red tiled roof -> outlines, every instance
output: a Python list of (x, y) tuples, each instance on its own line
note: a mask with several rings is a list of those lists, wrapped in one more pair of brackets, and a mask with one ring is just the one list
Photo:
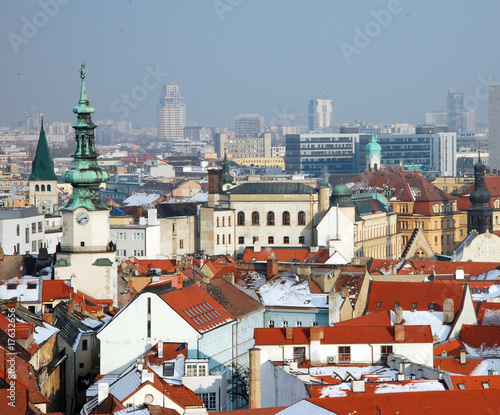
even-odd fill
[(474, 348), (495, 348), (500, 347), (500, 326), (485, 326), (467, 325), (463, 325), (460, 332), (460, 337), (463, 342), (467, 345)]
[(132, 265), (137, 268), (138, 275), (147, 275), (148, 270), (152, 269), (157, 268), (161, 269), (161, 273), (174, 272), (176, 265), (176, 260), (164, 259), (141, 259), (134, 257), (134, 261), (128, 262)]
[(218, 326), (234, 319), (233, 315), (196, 284), (191, 286), (169, 292), (161, 296), (164, 300), (169, 305), (194, 328), (201, 333), (212, 329)]
[(344, 321), (333, 324), (336, 327), (342, 326), (343, 327), (357, 327), (361, 326), (363, 327), (367, 326), (378, 327), (386, 327), (392, 325), (389, 309), (381, 311), (359, 317)]
[[(430, 304), (434, 303), (434, 311), (442, 311), (445, 299), (450, 298), (454, 301), (455, 312), (459, 311), (462, 301), (464, 288), (460, 285), (447, 283), (409, 282), (396, 282), (374, 281), (371, 284), (367, 312), (371, 313), (385, 309), (394, 309), (397, 302), (405, 310), (410, 310), (415, 309), (419, 311), (428, 311), (430, 308)], [(412, 307), (416, 302), (416, 308)]]
[[(486, 376), (450, 376), (454, 389), (459, 389), (458, 384), (463, 384), (466, 390), (482, 390), (487, 388), (491, 388), (500, 389), (500, 376), (496, 375), (490, 375)], [(488, 385), (484, 385), (485, 382)]]
[(465, 349), (463, 342), (459, 339), (453, 339), (444, 343), (434, 346), (433, 352), (434, 356), (441, 356), (444, 350), (445, 352), (446, 350), (447, 356), (460, 356), (460, 351)]
[[(321, 343), (326, 344), (350, 344), (379, 343), (394, 343), (394, 326), (382, 327), (376, 327), (358, 326), (354, 329), (348, 326), (331, 326), (329, 327), (315, 327), (311, 330), (319, 331), (323, 331), (324, 337)], [(256, 328), (254, 332), (255, 345), (302, 344), (310, 344), (310, 328)], [(404, 326), (405, 334), (405, 343), (433, 343), (433, 338), (430, 326)], [(286, 337), (286, 329), (292, 334), (288, 340)]]
[(274, 415), (283, 410), (287, 408), (285, 407), (272, 407), (270, 408), (248, 409), (244, 409), (227, 411), (223, 411), (217, 412), (217, 414), (222, 415), (233, 415), (231, 414), (238, 415)]
[(291, 262), (292, 260), (296, 260), (300, 263), (305, 263), (314, 260), (315, 263), (324, 263), (329, 257), (329, 251), (324, 249), (319, 250), (315, 253), (311, 252), (310, 249), (302, 248), (265, 248), (260, 250), (260, 252), (255, 252), (253, 247), (247, 247), (244, 252), (243, 257), (243, 262), (253, 262), (253, 261), (262, 262), (267, 261), (267, 259), (275, 258), (280, 262)]
[(180, 354), (184, 355), (185, 358), (187, 358), (187, 347), (185, 347), (183, 343), (163, 343), (163, 357), (161, 358), (158, 357), (158, 348), (159, 344), (158, 343), (150, 349), (146, 354), (147, 364), (159, 364), (165, 361), (172, 360), (176, 358)]
[[(7, 317), (0, 313), (0, 329), (10, 335), (13, 328), (13, 334), (15, 339), (28, 339), (29, 335), (34, 332), (34, 323), (22, 322), (17, 320), (12, 324)], [(11, 331), (8, 330), (11, 329)]]
[(361, 393), (349, 396), (330, 399), (308, 399), (312, 403), (341, 415), (356, 413), (356, 415), (373, 415), (375, 409), (377, 414), (392, 415), (402, 414), (407, 415), (438, 414), (492, 414), (497, 413), (500, 403), (500, 395), (496, 389), (485, 389), (481, 390), (451, 390), (431, 392), (414, 392), (379, 394), (365, 394)]
[(51, 302), (57, 299), (70, 299), (73, 295), (73, 289), (63, 280), (43, 280), (42, 287), (42, 302)]
[(481, 302), (479, 308), (477, 318), (478, 316), (478, 325), (496, 325), (500, 324), (500, 303)]
[(462, 364), (454, 357), (442, 357), (434, 356), (434, 368), (444, 370), (453, 373), (464, 375), (470, 375), (483, 361), (479, 359), (467, 359), (466, 363)]

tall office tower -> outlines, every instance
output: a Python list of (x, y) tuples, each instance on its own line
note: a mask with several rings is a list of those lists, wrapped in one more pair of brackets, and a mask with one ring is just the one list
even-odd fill
[(475, 131), (476, 119), (476, 115), (474, 110), (469, 110), (471, 111), (464, 111), (463, 124), (463, 132), (466, 133), (474, 133)]
[(324, 133), (333, 132), (333, 113), (332, 100), (319, 99), (315, 99), (310, 101), (308, 115), (309, 113), (309, 131)]
[(425, 113), (425, 124), (430, 125), (447, 125), (447, 112), (445, 111), (432, 111), (434, 112), (429, 112)]
[(264, 132), (264, 117), (258, 114), (240, 114), (234, 117), (235, 138), (244, 138), (257, 137), (259, 134)]
[(458, 135), (462, 133), (463, 127), (463, 92), (457, 92), (453, 86), (448, 92), (447, 109), (447, 118), (448, 124), (450, 128), (450, 132), (456, 132)]
[(500, 85), (490, 85), (489, 88), (489, 165), (492, 173), (497, 175), (500, 170)]
[(184, 129), (186, 119), (184, 98), (180, 96), (178, 85), (172, 84), (166, 84), (163, 87), (158, 108), (158, 136), (159, 140), (166, 140), (170, 141), (183, 140), (184, 136), (183, 127)]

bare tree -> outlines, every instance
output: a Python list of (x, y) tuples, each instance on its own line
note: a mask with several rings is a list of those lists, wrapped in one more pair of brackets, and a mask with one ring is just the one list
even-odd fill
[(240, 406), (246, 406), (249, 401), (249, 368), (247, 365), (243, 365), (236, 362), (232, 362), (228, 367), (232, 374), (231, 378), (229, 381), (229, 387), (228, 392), (231, 396), (231, 399), (235, 402), (240, 402), (243, 404)]

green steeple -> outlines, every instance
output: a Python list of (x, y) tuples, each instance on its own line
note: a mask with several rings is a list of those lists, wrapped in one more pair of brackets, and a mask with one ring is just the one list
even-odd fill
[(75, 151), (72, 155), (74, 159), (74, 163), (73, 168), (65, 172), (62, 177), (64, 182), (69, 183), (73, 186), (73, 192), (69, 200), (60, 210), (71, 211), (81, 207), (91, 211), (100, 210), (108, 210), (112, 209), (104, 202), (100, 193), (99, 187), (101, 183), (106, 182), (109, 178), (109, 173), (98, 166), (97, 161), (98, 154), (95, 147), (95, 131), (96, 125), (92, 122), (91, 115), (96, 110), (90, 104), (87, 95), (84, 81), (85, 77), (85, 64), (82, 63), (80, 72), (81, 82), (81, 87), (80, 98), (77, 106), (72, 110), (77, 116), (77, 120), (73, 127), (75, 130), (75, 140), (76, 144)]
[(32, 181), (40, 180), (47, 181), (56, 181), (57, 178), (54, 172), (54, 167), (53, 162), (50, 156), (50, 153), (44, 129), (43, 122), (43, 114), (41, 114), (41, 127), (36, 153), (35, 158), (32, 164), (32, 171), (29, 180)]
[(381, 146), (377, 141), (374, 135), (372, 135), (371, 141), (366, 145), (365, 150), (367, 157), (371, 158), (372, 157), (377, 153), (380, 158), (381, 154)]

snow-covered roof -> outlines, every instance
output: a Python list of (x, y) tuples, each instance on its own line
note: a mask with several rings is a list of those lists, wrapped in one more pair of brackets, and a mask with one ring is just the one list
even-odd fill
[[(415, 310), (411, 311), (407, 310), (403, 310), (403, 315), (404, 325), (413, 326), (420, 325), (429, 325), (431, 329), (433, 335), (438, 335), (441, 341), (446, 340), (451, 330), (451, 325), (443, 325), (443, 312), (419, 311)], [(390, 312), (391, 316), (391, 321), (394, 325), (395, 317), (395, 313), (391, 310)]]
[(147, 205), (151, 204), (160, 198), (161, 196), (160, 194), (154, 193), (149, 194), (147, 193), (136, 193), (126, 198), (123, 202), (124, 205), (131, 206), (138, 206)]
[(262, 302), (265, 306), (279, 306), (296, 307), (319, 308), (328, 308), (327, 298), (328, 294), (312, 294), (310, 290), (308, 278), (300, 277), (292, 271), (281, 274), (275, 279), (269, 281), (258, 288), (258, 293), (261, 298)]
[(45, 322), (44, 321), (42, 326), (35, 326), (33, 340), (38, 346), (42, 345), (43, 343), (49, 339), (58, 332), (59, 332), (59, 329)]
[(488, 294), (483, 292), (478, 294), (472, 294), (472, 297), (473, 301), (477, 302), (481, 302), (490, 300), (494, 298), (500, 297), (500, 285), (491, 285), (488, 290)]
[(25, 277), (21, 278), (14, 278), (6, 281), (0, 284), (0, 299), (9, 299), (17, 297), (18, 301), (22, 303), (40, 302), (41, 290), (41, 283), (39, 278), (33, 277)]

